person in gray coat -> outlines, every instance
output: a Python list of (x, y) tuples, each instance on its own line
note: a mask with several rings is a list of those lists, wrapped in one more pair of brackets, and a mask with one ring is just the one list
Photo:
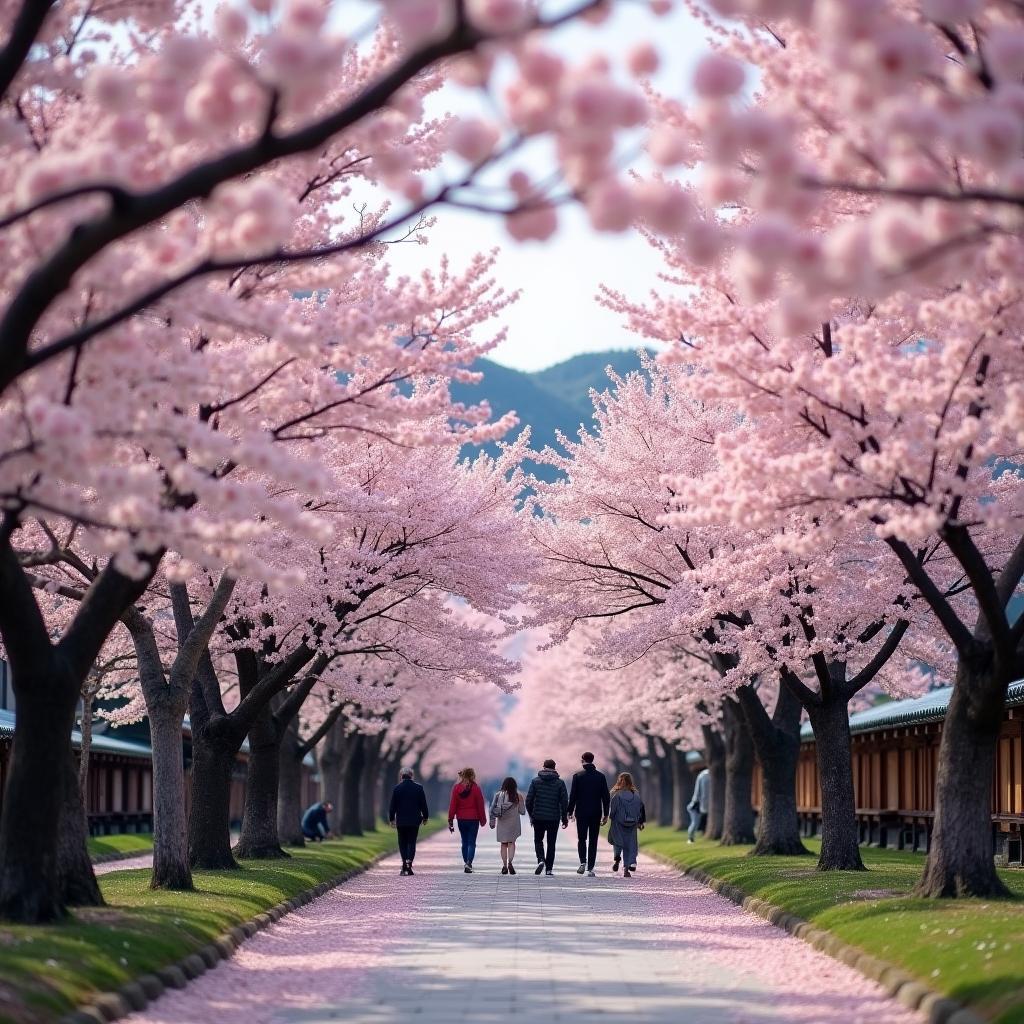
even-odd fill
[(499, 842), (502, 862), (501, 874), (517, 874), (513, 864), (516, 847), (516, 842), (522, 833), (521, 817), (526, 814), (525, 801), (513, 777), (507, 777), (503, 782), (500, 790), (492, 798), (489, 818), (490, 828), (496, 830), (496, 838)]
[(613, 871), (618, 872), (620, 862), (625, 861), (624, 877), (628, 878), (636, 869), (638, 853), (638, 831), (644, 828), (646, 819), (644, 806), (629, 772), (621, 772), (611, 792), (611, 802), (609, 812), (610, 825), (608, 838), (613, 847)]
[(695, 834), (699, 830), (704, 832), (709, 808), (710, 790), (710, 773), (708, 768), (704, 768), (698, 775), (696, 779), (692, 798), (687, 807), (690, 819), (688, 829), (688, 843), (693, 844), (695, 840)]
[[(559, 820), (563, 829), (568, 828), (568, 795), (566, 787), (555, 769), (556, 762), (547, 758), (543, 763), (543, 767), (530, 785), (525, 802), (526, 810), (533, 825), (537, 863), (535, 874), (540, 875), (543, 871), (547, 876), (552, 876)], [(545, 838), (547, 846), (545, 853)]]

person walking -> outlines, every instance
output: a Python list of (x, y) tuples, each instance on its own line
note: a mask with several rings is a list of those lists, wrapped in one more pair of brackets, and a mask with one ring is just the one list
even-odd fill
[(620, 861), (624, 861), (624, 877), (629, 877), (636, 869), (638, 853), (638, 831), (643, 829), (646, 821), (645, 809), (630, 773), (622, 771), (611, 791), (609, 818), (611, 823), (608, 838), (613, 847), (613, 871), (618, 872)]
[(402, 859), (401, 875), (410, 877), (414, 874), (412, 866), (415, 856), (418, 833), (420, 826), (428, 821), (429, 815), (424, 788), (413, 780), (413, 769), (405, 766), (400, 773), (400, 782), (393, 788), (389, 808), (389, 821), (397, 830), (400, 855)]
[(460, 834), (465, 873), (472, 873), (478, 833), (481, 826), (488, 823), (482, 790), (476, 782), (476, 774), (473, 768), (468, 767), (459, 772), (458, 780), (453, 787), (450, 800), (448, 816), (449, 830), (454, 833), (457, 820)]
[(559, 820), (563, 829), (568, 827), (567, 809), (568, 805), (568, 796), (565, 784), (560, 778), (556, 770), (556, 761), (546, 758), (541, 769), (530, 785), (525, 803), (533, 827), (537, 865), (534, 874), (539, 875), (543, 872), (549, 876), (553, 875), (553, 868)]
[(501, 874), (516, 874), (513, 862), (517, 841), (522, 831), (521, 817), (526, 814), (525, 799), (518, 789), (516, 779), (507, 776), (499, 790), (493, 797), (490, 807), (490, 828), (496, 830), (496, 838), (499, 843), (502, 863)]
[(600, 828), (607, 822), (610, 800), (607, 778), (594, 766), (594, 753), (587, 751), (581, 755), (582, 769), (573, 775), (568, 801), (568, 817), (576, 822), (580, 864), (576, 872), (581, 875), (585, 872), (594, 878)]
[(708, 768), (704, 768), (699, 773), (695, 781), (693, 795), (687, 807), (690, 820), (687, 831), (689, 844), (694, 844), (697, 830), (705, 831), (710, 797), (710, 772)]

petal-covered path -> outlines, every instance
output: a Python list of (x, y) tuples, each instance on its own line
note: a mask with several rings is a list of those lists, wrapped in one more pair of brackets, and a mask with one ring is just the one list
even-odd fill
[(534, 876), (531, 842), (521, 842), (519, 875), (502, 877), (493, 836), (482, 833), (475, 874), (463, 874), (456, 838), (445, 833), (421, 844), (414, 878), (399, 877), (394, 857), (251, 938), (231, 960), (128, 1020), (133, 1024), (321, 1024), (332, 1021), (365, 1022), (531, 1022), (598, 1020), (636, 1024), (755, 1024), (759, 1022), (919, 1024), (923, 1018), (886, 998), (877, 985), (675, 871), (642, 857), (638, 874), (629, 880), (612, 874), (603, 841), (598, 878), (576, 875), (575, 844), (564, 831), (559, 838), (562, 855), (552, 878)]

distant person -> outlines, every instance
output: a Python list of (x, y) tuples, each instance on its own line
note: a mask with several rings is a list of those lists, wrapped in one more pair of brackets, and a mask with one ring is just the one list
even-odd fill
[(333, 811), (333, 806), (330, 801), (314, 803), (304, 813), (301, 820), (301, 830), (305, 839), (318, 842), (328, 837), (331, 833), (328, 814)]
[(462, 843), (462, 852), (465, 873), (472, 873), (478, 834), (480, 827), (487, 824), (488, 819), (486, 814), (483, 793), (476, 781), (476, 774), (473, 768), (468, 767), (459, 772), (458, 779), (452, 790), (448, 815), (449, 831), (454, 832), (457, 821)]
[(563, 829), (568, 827), (567, 811), (568, 797), (565, 784), (560, 778), (556, 770), (556, 762), (550, 758), (543, 762), (543, 767), (530, 785), (525, 803), (534, 830), (535, 850), (538, 862), (534, 873), (539, 876), (543, 871), (547, 876), (552, 876), (559, 820)]
[(609, 816), (611, 824), (608, 837), (613, 847), (613, 871), (618, 872), (620, 861), (624, 861), (624, 877), (630, 877), (636, 869), (638, 854), (638, 831), (643, 829), (646, 821), (645, 809), (630, 773), (622, 771), (612, 789)]
[(704, 768), (699, 773), (695, 781), (693, 796), (687, 807), (690, 819), (688, 827), (688, 844), (694, 844), (697, 830), (702, 832), (706, 830), (707, 815), (709, 809), (710, 787), (710, 773), (708, 768)]
[(610, 800), (609, 789), (606, 776), (594, 766), (594, 754), (588, 751), (581, 755), (582, 769), (573, 775), (569, 796), (568, 815), (570, 819), (575, 818), (578, 838), (578, 851), (580, 863), (577, 873), (582, 874), (586, 871), (590, 877), (594, 877), (600, 828), (607, 822)]
[(513, 862), (516, 849), (516, 842), (522, 832), (521, 817), (526, 814), (525, 799), (519, 791), (516, 779), (507, 776), (498, 792), (494, 795), (490, 807), (490, 828), (496, 830), (496, 838), (499, 843), (502, 863), (501, 874), (516, 874)]
[(414, 773), (412, 767), (404, 767), (400, 773), (400, 782), (394, 787), (391, 797), (388, 816), (390, 823), (396, 827), (402, 866), (400, 875), (412, 877), (419, 827), (430, 819), (424, 788), (413, 780)]

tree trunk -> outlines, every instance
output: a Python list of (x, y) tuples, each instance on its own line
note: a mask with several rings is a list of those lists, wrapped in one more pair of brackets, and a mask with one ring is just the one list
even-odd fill
[(720, 731), (710, 726), (702, 725), (702, 732), (705, 743), (705, 764), (709, 771), (710, 778), (709, 795), (709, 808), (705, 836), (708, 840), (716, 840), (722, 837), (724, 829), (726, 782), (725, 743)]
[(694, 779), (687, 763), (686, 752), (670, 745), (669, 750), (673, 780), (673, 795), (671, 827), (677, 830), (684, 830), (689, 826), (690, 817), (687, 806), (693, 795)]
[(86, 815), (78, 784), (77, 766), (73, 754), (69, 751), (64, 762), (60, 827), (58, 834), (57, 865), (59, 884), (64, 904), (71, 906), (102, 906), (104, 902), (98, 886), (89, 855), (87, 841)]
[(345, 722), (343, 718), (338, 720), (328, 733), (317, 754), (318, 766), (320, 777), (320, 802), (332, 802), (336, 809), (337, 820), (340, 820), (343, 806), (342, 777), (345, 760), (348, 754), (349, 740), (345, 733)]
[(227, 738), (216, 735), (217, 730), (208, 727), (196, 729), (193, 716), (191, 792), (191, 812), (189, 824), (189, 857), (192, 868), (213, 869), (230, 869), (238, 867), (230, 849), (230, 806), (231, 784), (238, 746)]
[(396, 766), (393, 758), (389, 756), (382, 756), (377, 776), (377, 781), (375, 789), (375, 809), (380, 822), (387, 822), (388, 799), (390, 792), (389, 784), (394, 777), (400, 766)]
[(279, 840), (283, 845), (301, 847), (306, 844), (301, 828), (301, 817), (305, 809), (302, 802), (302, 767), (303, 757), (297, 719), (293, 719), (287, 726), (279, 753), (278, 828)]
[(771, 757), (761, 760), (762, 790), (762, 802), (757, 831), (757, 840), (751, 855), (807, 855), (811, 852), (803, 845), (800, 835), (795, 785), (799, 746), (798, 742), (795, 751), (778, 748)]
[(372, 832), (377, 830), (377, 797), (381, 765), (379, 755), (383, 736), (367, 736), (364, 741), (364, 763), (360, 780), (360, 823), (364, 832)]
[(81, 745), (79, 750), (78, 773), (78, 788), (81, 799), (81, 806), (86, 837), (89, 833), (88, 802), (87, 796), (92, 734), (92, 712), (95, 695), (91, 688), (87, 685), (84, 689), (82, 696), (82, 712), (80, 720)]
[(151, 737), (153, 780), (154, 846), (151, 888), (186, 891), (194, 888), (189, 864), (188, 827), (185, 810), (185, 792), (182, 738), (183, 710), (177, 701), (152, 701), (147, 704)]
[(760, 698), (752, 686), (741, 687), (737, 693), (761, 769), (762, 801), (757, 830), (757, 840), (751, 855), (801, 855), (810, 854), (801, 841), (796, 796), (796, 779), (800, 748), (800, 723), (802, 708), (798, 699), (788, 687), (783, 685), (779, 689), (775, 710), (770, 720)]
[(923, 876), (914, 894), (927, 897), (1007, 897), (1009, 893), (994, 866), (991, 809), (991, 799), (996, 752), (1004, 711), (1006, 682), (997, 678), (990, 664), (974, 665), (962, 657), (957, 670), (956, 682), (943, 727), (938, 757), (934, 827)]
[(281, 847), (278, 832), (278, 796), (281, 737), (274, 723), (270, 703), (260, 711), (248, 733), (249, 747), (242, 828), (239, 840), (234, 850), (235, 856), (248, 859), (280, 859), (290, 857)]
[(365, 761), (365, 735), (356, 733), (349, 738), (350, 748), (350, 755), (346, 760), (341, 784), (342, 800), (339, 818), (339, 833), (346, 835), (359, 836), (363, 834), (362, 824), (361, 803), (362, 774)]
[(746, 844), (755, 842), (754, 815), (752, 801), (752, 782), (754, 763), (754, 749), (750, 734), (737, 703), (727, 699), (724, 703), (724, 725), (726, 756), (726, 784), (723, 826), (720, 843), (724, 846)]
[(851, 741), (847, 702), (836, 698), (812, 705), (807, 708), (816, 743), (816, 753), (822, 803), (822, 846), (817, 870), (866, 870), (860, 856), (855, 797), (852, 773)]
[(657, 823), (662, 826), (671, 826), (673, 817), (674, 780), (671, 759), (665, 752), (669, 746), (660, 740), (659, 745), (661, 750), (656, 756), (657, 777), (659, 792), (659, 801)]
[[(40, 657), (35, 664), (12, 666), (16, 685), (17, 717), (0, 822), (0, 915), (4, 920), (30, 924), (52, 922), (64, 917), (66, 904), (64, 896), (71, 881), (59, 866), (58, 849), (67, 801), (66, 790), (69, 781), (76, 782), (70, 738), (81, 681), (70, 677), (71, 670), (51, 657)], [(83, 851), (89, 875), (93, 874), (87, 852)], [(82, 858), (59, 858), (67, 864)]]
[(423, 780), (428, 807), (430, 815), (447, 814), (448, 805), (444, 798), (443, 788), (438, 772), (435, 768), (429, 777)]

